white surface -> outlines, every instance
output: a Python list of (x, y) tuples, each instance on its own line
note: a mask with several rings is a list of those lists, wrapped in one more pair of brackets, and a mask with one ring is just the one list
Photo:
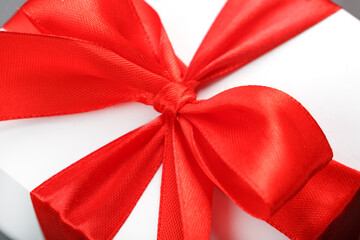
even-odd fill
[[(226, 89), (236, 86), (251, 84), (271, 86), (287, 92), (301, 102), (317, 120), (327, 136), (334, 151), (336, 160), (356, 169), (360, 170), (360, 99), (360, 94), (356, 94), (360, 86), (360, 68), (358, 63), (360, 54), (360, 22), (345, 11), (341, 10), (304, 33), (298, 36), (199, 93), (199, 98), (207, 98)], [(0, 195), (7, 195), (7, 198), (0, 197), (0, 229), (16, 239), (41, 239), (37, 226), (27, 193), (57, 172), (114, 139), (154, 118), (158, 115), (151, 107), (133, 103), (128, 103), (93, 112), (66, 116), (0, 122), (0, 181)], [(150, 0), (149, 2), (158, 12), (178, 56), (188, 64), (200, 43), (225, 1), (213, 0), (193, 0), (171, 1)], [(265, 223), (249, 216), (232, 203), (220, 192), (216, 190), (214, 196), (212, 239), (279, 240), (287, 238)], [(160, 170), (154, 178), (127, 221), (117, 235), (115, 239), (156, 239), (156, 234), (161, 176)], [(33, 231), (32, 237), (26, 233)], [(206, 4), (206, 11), (201, 7)]]
[(34, 211), (31, 203), (29, 191), (21, 186), (21, 185), (8, 175), (4, 171), (0, 169), (0, 197), (1, 195), (0, 204), (0, 228), (2, 231), (4, 230), (12, 236), (16, 236), (16, 239), (39, 239), (39, 236), (41, 236), (41, 231), (38, 225)]

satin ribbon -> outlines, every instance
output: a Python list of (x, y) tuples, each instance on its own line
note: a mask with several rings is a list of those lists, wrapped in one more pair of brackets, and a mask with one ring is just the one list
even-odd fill
[(14, 32), (0, 32), (0, 77), (0, 120), (80, 113), (99, 109), (123, 102), (135, 101), (154, 106), (162, 115), (151, 122), (121, 137), (75, 163), (49, 179), (31, 192), (32, 201), (46, 239), (112, 239), (129, 215), (158, 168), (163, 164), (158, 233), (158, 239), (209, 239), (210, 233), (212, 194), (215, 185), (240, 207), (255, 217), (265, 220), (292, 239), (315, 239), (326, 233), (355, 197), (360, 185), (360, 173), (332, 160), (332, 152), (324, 134), (309, 113), (294, 99), (279, 90), (260, 86), (247, 86), (230, 89), (207, 100), (196, 100), (196, 89), (237, 69), (315, 24), (339, 8), (326, 0), (276, 0), (228, 1), (215, 21), (188, 68), (175, 55), (157, 14), (143, 0), (74, 0), (68, 1), (46, 0), (30, 0), (4, 28)]

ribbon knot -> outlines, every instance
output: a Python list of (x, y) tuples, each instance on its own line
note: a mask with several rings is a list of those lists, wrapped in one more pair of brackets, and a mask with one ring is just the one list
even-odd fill
[(178, 110), (182, 107), (187, 103), (194, 101), (196, 98), (196, 93), (183, 82), (170, 82), (161, 89), (157, 94), (154, 99), (153, 107), (157, 111), (166, 115), (172, 116), (176, 116)]

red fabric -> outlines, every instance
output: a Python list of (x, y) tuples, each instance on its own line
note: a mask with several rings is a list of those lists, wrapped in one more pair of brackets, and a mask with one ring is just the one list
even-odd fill
[[(268, 87), (254, 86), (238, 87), (223, 92), (208, 100), (196, 100), (195, 87), (228, 74), (320, 21), (339, 8), (326, 0), (274, 0), (228, 1), (215, 21), (189, 66), (185, 66), (175, 55), (157, 14), (143, 0), (74, 0), (68, 1), (46, 0), (30, 0), (4, 28), (24, 33), (0, 32), (0, 60), (0, 120), (79, 113), (94, 110), (123, 102), (135, 101), (154, 106), (163, 115), (144, 126), (123, 136), (68, 167), (45, 182), (30, 193), (39, 222), (47, 239), (112, 239), (127, 218), (149, 182), (162, 162), (163, 168), (158, 233), (158, 239), (209, 239), (210, 231), (212, 190), (216, 186), (248, 213), (267, 221), (292, 239), (314, 239), (319, 237), (352, 200), (360, 186), (360, 173), (332, 160), (332, 152), (324, 134), (309, 113), (295, 100), (283, 92)], [(28, 30), (19, 27), (23, 21), (33, 26)]]

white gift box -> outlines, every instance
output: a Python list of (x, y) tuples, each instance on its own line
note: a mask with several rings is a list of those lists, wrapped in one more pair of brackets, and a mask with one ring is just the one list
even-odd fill
[[(208, 98), (224, 90), (241, 85), (261, 85), (273, 87), (282, 90), (301, 102), (317, 121), (325, 133), (332, 147), (335, 160), (360, 171), (360, 96), (358, 89), (360, 89), (360, 21), (342, 9), (318, 24), (228, 76), (198, 92), (198, 99)], [(8, 121), (0, 122), (0, 230), (13, 239), (43, 239), (30, 199), (30, 191), (55, 174), (95, 150), (126, 133), (145, 124), (159, 115), (152, 107), (136, 103), (127, 103), (92, 112), (63, 116)], [(158, 12), (177, 55), (188, 65), (191, 59), (207, 31), (226, 0), (192, 0), (172, 1), (148, 0), (147, 2)], [(250, 216), (235, 205), (218, 189), (214, 193), (211, 239), (279, 240), (288, 238), (266, 223)], [(161, 168), (160, 168), (131, 214), (114, 239), (156, 239), (157, 224), (160, 196)]]

